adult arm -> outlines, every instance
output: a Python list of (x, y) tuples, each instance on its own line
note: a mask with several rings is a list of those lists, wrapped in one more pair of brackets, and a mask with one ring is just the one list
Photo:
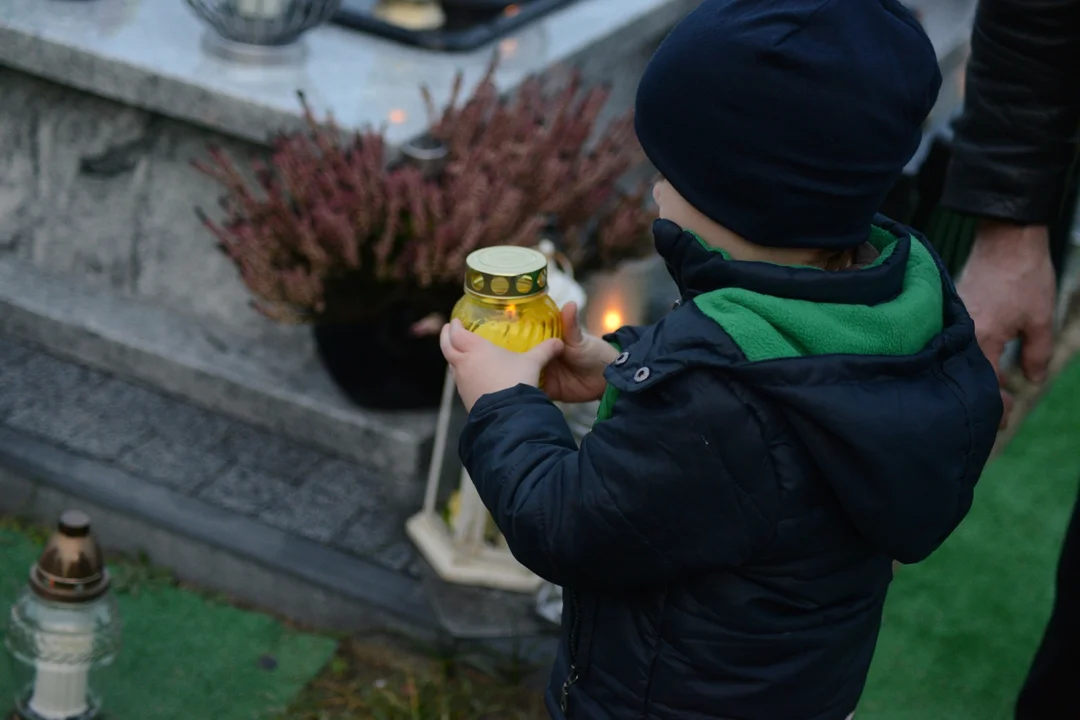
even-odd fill
[(1074, 156), (1077, 128), (1080, 121), (1080, 0), (981, 0), (976, 16), (966, 77), (964, 112), (956, 124), (943, 203), (947, 207), (964, 213), (1022, 225), (1046, 225), (1055, 218), (1061, 203), (1063, 181)]
[[(975, 322), (980, 345), (1002, 379), (1000, 363), (1006, 343), (1018, 337), (1023, 339), (1021, 366), (1030, 382), (1044, 381), (1053, 349), (1052, 328), (1056, 291), (1047, 227), (1060, 210), (1065, 178), (1075, 155), (1075, 139), (1080, 116), (1080, 0), (981, 0), (976, 18), (966, 79), (964, 112), (957, 124), (943, 201), (947, 208), (983, 218), (958, 288)], [(1007, 409), (1012, 398), (1002, 392)]]

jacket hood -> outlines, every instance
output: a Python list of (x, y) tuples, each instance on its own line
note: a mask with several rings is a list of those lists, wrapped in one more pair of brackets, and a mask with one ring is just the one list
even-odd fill
[(777, 404), (860, 534), (891, 557), (907, 564), (925, 558), (954, 530), (970, 508), (976, 483), (995, 440), (1002, 409), (995, 374), (976, 343), (973, 324), (935, 252), (908, 229), (879, 217), (872, 235), (881, 252), (878, 262), (859, 270), (835, 272), (731, 260), (672, 223), (660, 220), (654, 228), (658, 248), (688, 304), (656, 326), (651, 343), (649, 385), (682, 368), (703, 365), (721, 368), (734, 381)]

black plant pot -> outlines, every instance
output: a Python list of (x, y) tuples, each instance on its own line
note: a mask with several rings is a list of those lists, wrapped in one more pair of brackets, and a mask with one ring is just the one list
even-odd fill
[(446, 365), (439, 346), (438, 336), (416, 337), (411, 334), (410, 325), (420, 319), (405, 309), (386, 313), (377, 320), (367, 323), (345, 324), (315, 324), (314, 337), (319, 356), (331, 377), (343, 392), (356, 404), (371, 409), (390, 410), (430, 409), (439, 406)]

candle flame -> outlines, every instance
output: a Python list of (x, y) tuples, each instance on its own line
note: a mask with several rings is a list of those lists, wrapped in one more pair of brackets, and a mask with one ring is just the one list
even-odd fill
[(605, 333), (610, 333), (615, 331), (623, 326), (623, 318), (621, 313), (617, 310), (608, 310), (603, 316), (602, 321), (602, 325)]
[(408, 115), (403, 109), (395, 109), (390, 111), (388, 118), (391, 124), (399, 125), (406, 122)]
[(518, 40), (511, 38), (502, 40), (499, 44), (500, 55), (504, 58), (512, 58), (518, 49)]

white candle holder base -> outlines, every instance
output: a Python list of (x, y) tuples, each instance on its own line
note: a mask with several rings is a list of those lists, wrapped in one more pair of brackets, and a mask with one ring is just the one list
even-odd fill
[(507, 550), (481, 546), (465, 552), (456, 546), (447, 523), (436, 512), (422, 511), (408, 520), (405, 531), (441, 579), (451, 583), (482, 587), (513, 592), (528, 593), (536, 592), (543, 583), (541, 579), (516, 561)]
[[(19, 707), (12, 711), (9, 716), (4, 716), (6, 720), (54, 720), (54, 716), (45, 716), (34, 713), (29, 707)], [(100, 713), (100, 705), (89, 708), (79, 715), (67, 715), (62, 717), (62, 720), (102, 720)]]

